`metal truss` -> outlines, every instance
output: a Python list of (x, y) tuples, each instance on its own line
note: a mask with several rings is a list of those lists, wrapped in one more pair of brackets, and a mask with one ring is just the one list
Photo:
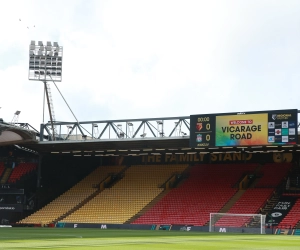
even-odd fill
[(15, 123), (14, 125), (22, 128), (27, 130), (31, 130), (36, 133), (39, 134), (39, 131), (37, 130), (32, 126), (28, 123)]
[[(112, 120), (97, 121), (71, 122), (63, 122), (57, 121), (52, 124), (56, 127), (57, 131), (55, 140), (62, 141), (76, 141), (93, 140), (110, 139), (114, 140), (118, 139), (153, 138), (161, 138), (159, 139), (174, 137), (189, 137), (190, 133), (190, 116), (184, 116), (180, 117), (170, 117), (156, 118), (134, 119)], [(50, 122), (41, 125), (39, 132), (27, 123), (16, 123), (15, 126), (18, 126), (24, 129), (33, 130), (40, 139), (40, 141), (52, 141), (52, 127)], [(300, 127), (300, 123), (298, 123), (298, 131)]]
[[(56, 140), (89, 140), (112, 139), (122, 139), (145, 138), (153, 138), (158, 137), (163, 138), (189, 136), (190, 132), (190, 116), (185, 116), (183, 117), (171, 117), (157, 118), (113, 120), (77, 122), (61, 122), (57, 121), (53, 124), (57, 129), (57, 136)], [(40, 140), (51, 140), (52, 128), (50, 121), (46, 124), (42, 124), (40, 132)]]

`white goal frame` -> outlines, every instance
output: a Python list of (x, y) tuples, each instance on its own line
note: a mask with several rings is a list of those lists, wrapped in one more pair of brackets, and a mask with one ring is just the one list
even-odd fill
[[(242, 228), (241, 231), (242, 232), (246, 231), (251, 228), (256, 229), (254, 228), (260, 229), (260, 234), (265, 234), (265, 225), (266, 215), (260, 214), (244, 214), (224, 213), (210, 213), (209, 228), (209, 232), (216, 232), (215, 230), (216, 228), (215, 224), (222, 218), (227, 217), (244, 217), (242, 218), (248, 217), (253, 220), (254, 219), (256, 218), (259, 223), (259, 227), (252, 227), (248, 225), (234, 227), (237, 228)], [(226, 228), (235, 228), (229, 225), (222, 226), (217, 226), (217, 230), (219, 227), (219, 230), (217, 232), (226, 232)]]

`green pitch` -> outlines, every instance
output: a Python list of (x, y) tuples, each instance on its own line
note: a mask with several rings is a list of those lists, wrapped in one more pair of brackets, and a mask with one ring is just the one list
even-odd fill
[(8, 250), (13, 249), (80, 249), (84, 250), (89, 249), (137, 249), (141, 250), (146, 249), (206, 249), (259, 249), (263, 250), (268, 249), (279, 249), (281, 250), (300, 249), (300, 237), (288, 235), (258, 235), (217, 233), (219, 234), (192, 232), (169, 231), (123, 230), (77, 229), (55, 228), (0, 228), (0, 249)]

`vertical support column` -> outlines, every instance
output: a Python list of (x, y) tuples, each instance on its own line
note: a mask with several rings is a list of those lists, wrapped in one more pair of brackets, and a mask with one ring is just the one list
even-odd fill
[(39, 154), (38, 170), (37, 175), (37, 188), (40, 188), (41, 184), (41, 168), (43, 156), (42, 154)]
[(53, 123), (53, 119), (50, 105), (49, 93), (48, 92), (47, 83), (45, 80), (44, 84), (45, 92), (46, 92), (46, 96), (48, 107), (51, 124), (52, 130), (52, 140), (56, 141), (55, 140), (55, 132)]
[(35, 207), (36, 209), (40, 208), (40, 200), (41, 192), (40, 194), (41, 182), (41, 167), (42, 163), (43, 155), (39, 153), (38, 169), (36, 170), (38, 170), (37, 175), (37, 191), (35, 197)]
[(244, 162), (246, 165), (247, 161), (247, 151), (246, 153), (243, 147), (241, 154), (242, 154), (242, 159), (244, 159)]
[(40, 141), (43, 141), (44, 137), (44, 124), (41, 124), (40, 127)]

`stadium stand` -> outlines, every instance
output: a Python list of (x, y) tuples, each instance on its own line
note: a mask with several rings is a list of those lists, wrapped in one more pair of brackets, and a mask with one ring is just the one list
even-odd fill
[(265, 188), (265, 187), (270, 188), (274, 188), (278, 186), (281, 182), (283, 178), (287, 175), (292, 166), (292, 164), (286, 163), (282, 164), (271, 163), (263, 165), (261, 172), (263, 175), (260, 179), (258, 183), (257, 182), (256, 187)]
[(296, 202), (289, 212), (280, 223), (279, 222), (278, 228), (295, 228), (295, 226), (299, 223), (300, 219), (300, 198), (298, 198)]
[(0, 162), (0, 178), (1, 178), (5, 168), (4, 163), (5, 162)]
[(184, 163), (184, 165), (142, 165), (132, 166), (126, 170), (122, 179), (113, 186), (104, 190), (82, 207), (62, 220), (62, 222), (110, 223), (120, 224), (124, 223), (129, 219), (136, 214), (148, 204), (165, 189), (160, 186), (165, 182), (175, 173), (180, 173), (186, 169), (188, 165)]
[(37, 166), (37, 164), (35, 163), (21, 163), (17, 165), (12, 171), (7, 182), (8, 183), (16, 183), (19, 179), (20, 181), (21, 177), (32, 172), (32, 171), (36, 170)]
[(224, 205), (235, 195), (238, 189), (234, 187), (244, 174), (244, 173), (249, 171), (253, 172), (257, 168), (257, 164), (212, 164), (210, 165), (197, 165), (191, 168), (188, 179), (180, 186), (172, 190), (147, 212), (132, 223), (135, 224), (177, 224), (203, 226), (209, 221), (209, 214), (212, 212), (219, 212)]
[[(130, 222), (134, 224), (173, 224), (203, 226), (208, 224), (210, 213), (223, 211), (227, 204), (228, 209), (224, 212), (239, 214), (244, 213), (251, 214), (258, 213), (272, 195), (275, 189), (287, 174), (291, 164), (268, 164), (262, 165), (251, 163), (245, 164), (210, 164), (196, 165), (189, 168), (188, 177), (182, 184), (165, 193), (163, 184), (176, 173), (181, 173), (188, 168), (188, 164), (176, 165), (135, 165), (127, 168), (123, 166), (105, 166), (99, 167), (89, 175), (66, 192), (33, 214), (20, 221), (21, 224), (47, 224), (58, 221), (76, 223), (104, 223), (121, 224)], [(11, 184), (22, 176), (36, 168), (36, 164), (24, 163), (16, 167), (9, 178)], [(254, 173), (261, 173), (252, 187), (245, 190), (239, 190), (239, 184), (244, 177)], [(122, 172), (122, 178), (109, 187), (102, 190), (97, 187), (109, 174), (113, 173), (117, 174)], [(249, 218), (237, 221), (228, 217), (226, 220), (222, 218), (217, 222), (216, 226), (230, 225), (235, 227), (244, 226), (250, 223)], [(144, 208), (151, 203), (151, 207), (144, 212)], [(234, 202), (228, 208), (229, 201)], [(0, 163), (0, 174), (2, 165)]]
[[(226, 213), (239, 214), (255, 214), (260, 213), (261, 209), (266, 205), (267, 200), (271, 198), (274, 193), (275, 189), (282, 181), (287, 174), (292, 165), (286, 163), (282, 164), (271, 163), (265, 164), (260, 169), (259, 173), (263, 175), (259, 178), (254, 188), (247, 189), (241, 197)], [(216, 226), (230, 226), (235, 227), (248, 226), (251, 222), (248, 217), (238, 217), (238, 221), (236, 217), (228, 217), (222, 218), (216, 223)]]
[(48, 224), (53, 222), (62, 216), (66, 215), (69, 211), (73, 209), (92, 195), (98, 191), (97, 184), (98, 184), (109, 175), (113, 173), (119, 173), (125, 166), (102, 166), (99, 167), (81, 181), (74, 186), (66, 192), (54, 200), (44, 207), (33, 214), (20, 221), (19, 223), (24, 224)]
[[(237, 202), (229, 209), (228, 213), (237, 214), (256, 214), (260, 212), (260, 208), (262, 208), (265, 204), (268, 198), (270, 198), (274, 190), (273, 188), (250, 188), (245, 191), (245, 192)], [(248, 226), (250, 222), (248, 217), (222, 217), (215, 225), (220, 227), (224, 226), (239, 227), (244, 226)]]

